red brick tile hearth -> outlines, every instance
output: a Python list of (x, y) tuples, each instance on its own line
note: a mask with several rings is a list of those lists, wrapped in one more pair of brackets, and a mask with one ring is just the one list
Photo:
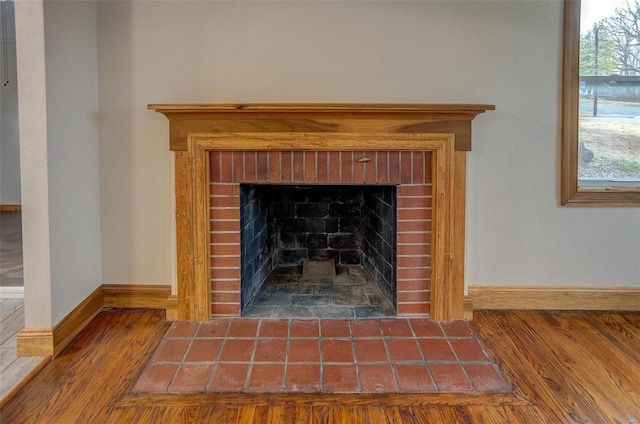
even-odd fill
[(511, 388), (466, 322), (443, 323), (422, 319), (302, 320), (298, 319), (278, 320), (272, 319), (251, 320), (239, 319), (217, 319), (201, 323), (174, 322), (131, 390), (140, 393), (368, 393), (511, 392)]

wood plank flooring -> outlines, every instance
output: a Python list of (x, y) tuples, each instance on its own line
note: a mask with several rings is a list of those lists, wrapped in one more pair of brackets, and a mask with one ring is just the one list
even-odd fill
[(640, 419), (640, 313), (520, 312), (476, 311), (473, 326), (515, 389), (516, 395), (453, 394), (423, 395), (142, 395), (129, 394), (131, 387), (169, 325), (161, 312), (144, 310), (109, 310), (101, 313), (56, 359), (52, 361), (0, 411), (0, 422), (5, 423), (238, 423), (465, 423), (638, 423)]
[[(0, 288), (0, 294), (10, 288), (17, 289), (23, 286), (22, 240), (21, 212), (0, 212)], [(15, 293), (13, 290), (8, 292)]]

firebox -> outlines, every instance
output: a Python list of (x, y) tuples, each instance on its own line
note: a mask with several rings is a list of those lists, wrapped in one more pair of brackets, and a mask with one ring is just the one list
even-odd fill
[(241, 285), (241, 300), (244, 316), (343, 318), (382, 316), (394, 313), (396, 300), (396, 185), (300, 185), (240, 184)]

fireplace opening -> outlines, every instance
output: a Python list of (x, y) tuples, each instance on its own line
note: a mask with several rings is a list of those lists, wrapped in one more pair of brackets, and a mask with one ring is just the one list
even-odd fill
[(394, 315), (396, 303), (396, 185), (312, 185), (240, 184), (241, 294), (242, 315), (246, 316), (275, 317), (288, 317), (351, 318)]

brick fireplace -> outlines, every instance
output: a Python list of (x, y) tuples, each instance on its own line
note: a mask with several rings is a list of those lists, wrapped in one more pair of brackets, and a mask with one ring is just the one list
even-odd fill
[[(242, 272), (267, 273), (274, 262), (271, 257), (247, 270), (248, 258), (242, 261), (241, 224), (241, 193), (249, 187), (271, 187), (268, 197), (277, 196), (278, 190), (341, 187), (387, 187), (394, 192), (394, 246), (388, 260), (379, 261), (386, 267), (393, 263), (390, 293), (399, 316), (429, 316), (443, 321), (463, 318), (464, 260), (464, 215), (466, 171), (466, 153), (471, 147), (471, 121), (477, 114), (494, 108), (488, 105), (149, 105), (169, 118), (171, 148), (175, 153), (175, 172), (178, 281), (175, 308), (167, 317), (201, 321), (217, 316), (240, 316), (243, 303)], [(331, 221), (305, 221), (305, 238), (312, 238), (311, 248), (297, 246), (286, 254), (301, 260), (315, 255), (332, 256), (338, 261), (362, 261), (362, 247), (359, 252), (348, 246), (342, 250), (335, 242), (341, 234), (330, 229)], [(317, 253), (315, 247), (322, 247), (324, 253)], [(387, 272), (373, 269), (370, 274)]]
[[(211, 264), (212, 314), (238, 316), (240, 309), (244, 290), (241, 285), (243, 267), (241, 263), (241, 215), (240, 186), (249, 183), (272, 186), (271, 198), (278, 195), (276, 188), (285, 185), (288, 193), (307, 186), (322, 187), (327, 195), (321, 202), (308, 201), (309, 197), (305, 195), (307, 210), (300, 211), (305, 204), (296, 205), (299, 212), (296, 216), (283, 220), (289, 227), (283, 235), (305, 235), (312, 238), (311, 256), (308, 249), (284, 249), (286, 263), (300, 262), (305, 259), (331, 256), (340, 263), (362, 263), (357, 245), (340, 250), (340, 238), (352, 239), (358, 235), (350, 230), (345, 237), (341, 237), (337, 215), (334, 229), (326, 229), (328, 222), (318, 219), (308, 220), (303, 218), (310, 215), (329, 216), (328, 205), (340, 205), (330, 201), (330, 187), (395, 187), (397, 195), (392, 199), (395, 206), (397, 196), (397, 217), (390, 224), (394, 237), (397, 229), (397, 242), (392, 246), (397, 256), (386, 262), (393, 262), (397, 269), (388, 269), (388, 293), (397, 292), (397, 314), (429, 314), (430, 293), (431, 203), (431, 154), (427, 151), (388, 151), (384, 150), (364, 151), (344, 150), (336, 151), (216, 151), (209, 153), (210, 186)], [(257, 281), (263, 280), (272, 268), (270, 254), (264, 254), (262, 265), (243, 270), (248, 273), (262, 275)], [(256, 237), (245, 243), (260, 245)], [(319, 211), (308, 210), (315, 206), (327, 208)], [(252, 230), (250, 234), (267, 232)], [(384, 269), (369, 274), (384, 273)]]

